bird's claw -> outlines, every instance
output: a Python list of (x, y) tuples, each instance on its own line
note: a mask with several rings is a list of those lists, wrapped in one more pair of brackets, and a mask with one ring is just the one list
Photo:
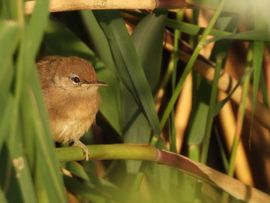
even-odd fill
[(73, 146), (76, 146), (82, 149), (85, 156), (85, 160), (88, 161), (89, 159), (89, 154), (90, 156), (89, 151), (86, 145), (85, 145), (79, 140), (74, 140)]

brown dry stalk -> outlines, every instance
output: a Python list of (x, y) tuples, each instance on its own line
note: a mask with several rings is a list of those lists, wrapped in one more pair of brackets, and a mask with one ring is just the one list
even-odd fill
[[(136, 0), (138, 1), (132, 0), (79, 0), (51, 0), (50, 2), (49, 11), (52, 12), (73, 11), (76, 10), (92, 10), (125, 9), (140, 9), (153, 10), (157, 8), (168, 8), (168, 9), (188, 7), (192, 7), (192, 5), (188, 3), (184, 0)], [(27, 14), (31, 14), (33, 10), (35, 4), (34, 0), (30, 1), (25, 2), (25, 13)]]
[(181, 152), (185, 134), (186, 129), (188, 125), (189, 119), (191, 113), (192, 95), (192, 78), (191, 73), (187, 78), (183, 86), (182, 92), (176, 105), (175, 116), (175, 122), (174, 120), (175, 125), (176, 135), (176, 148), (178, 153), (180, 153)]

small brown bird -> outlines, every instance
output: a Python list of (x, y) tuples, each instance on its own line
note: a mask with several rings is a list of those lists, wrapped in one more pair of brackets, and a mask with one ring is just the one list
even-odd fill
[(91, 126), (95, 120), (99, 107), (100, 99), (98, 91), (99, 86), (104, 85), (104, 83), (98, 81), (93, 66), (84, 59), (74, 56), (69, 57), (55, 56), (46, 56), (37, 63), (44, 100), (49, 116), (50, 125), (52, 130), (55, 141), (63, 143), (69, 143), (73, 142), (75, 146), (78, 146), (83, 149), (87, 161), (89, 153), (87, 147), (79, 140), (83, 135)]

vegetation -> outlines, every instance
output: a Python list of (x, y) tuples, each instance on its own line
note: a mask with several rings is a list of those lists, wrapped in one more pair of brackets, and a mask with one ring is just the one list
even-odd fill
[[(269, 31), (270, 27), (267, 0), (250, 1), (200, 0), (188, 1), (187, 8), (169, 9), (176, 6), (160, 1), (160, 7), (153, 11), (143, 10), (136, 10), (140, 5), (132, 10), (85, 10), (81, 8), (71, 12), (49, 13), (49, 0), (36, 0), (34, 9), (25, 11), (25, 1), (0, 1), (0, 161), (0, 202), (139, 202), (268, 202), (270, 198), (269, 147), (270, 112), (268, 107), (269, 103)], [(67, 146), (56, 148), (53, 142), (46, 113), (43, 102), (35, 62), (44, 55), (75, 55), (89, 60), (95, 67), (99, 79), (109, 85), (100, 89), (102, 103), (95, 126), (81, 140), (88, 145), (91, 161), (85, 162), (83, 153), (79, 148)], [(125, 4), (118, 7), (125, 8)]]

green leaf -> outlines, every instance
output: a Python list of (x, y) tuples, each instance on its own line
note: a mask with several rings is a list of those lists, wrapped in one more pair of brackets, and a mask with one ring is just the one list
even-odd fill
[(86, 181), (89, 181), (90, 180), (88, 176), (83, 167), (83, 166), (76, 162), (67, 162), (66, 166), (65, 168), (70, 171), (70, 172), (76, 176), (81, 178)]
[[(23, 134), (19, 131), (22, 130), (18, 127), (15, 128), (9, 124), (11, 128), (7, 137), (6, 142), (8, 148), (9, 156), (12, 166), (14, 170), (12, 176), (15, 176), (21, 191), (23, 201), (31, 203), (33, 203), (37, 201), (36, 193), (35, 193), (33, 181), (31, 176), (30, 167), (24, 152), (22, 140)], [(17, 118), (18, 120), (17, 114), (13, 115), (16, 110), (12, 112), (11, 116), (14, 116), (16, 120)], [(12, 109), (16, 109), (16, 103), (12, 103), (15, 104)]]
[[(125, 133), (124, 140), (125, 143), (136, 143), (140, 144), (144, 143), (148, 143), (150, 138), (151, 133), (151, 129), (146, 119), (143, 114), (139, 114), (129, 127)], [(142, 161), (140, 161), (128, 160), (127, 162), (126, 160), (127, 170), (130, 173), (137, 173), (139, 170), (142, 163)]]
[(0, 62), (1, 66), (0, 71), (0, 86), (2, 87), (7, 83), (11, 83), (7, 81), (7, 77), (10, 81), (10, 75), (12, 75), (12, 70), (9, 65), (11, 61), (11, 58), (15, 51), (16, 47), (18, 43), (19, 36), (20, 34), (18, 25), (15, 22), (11, 21), (0, 21), (0, 45), (1, 43), (0, 50)]
[(163, 48), (163, 39), (165, 28), (165, 21), (167, 17), (167, 12), (156, 11), (156, 12), (148, 15), (142, 19), (136, 27), (132, 34), (132, 38), (139, 58), (143, 66), (145, 75), (152, 90), (156, 89), (159, 81), (161, 65), (162, 56)]
[(205, 42), (206, 44), (221, 40), (229, 39), (236, 40), (247, 40), (256, 41), (254, 40), (261, 41), (265, 41), (269, 42), (270, 40), (270, 38), (269, 33), (262, 31), (253, 30), (249, 31), (232, 34), (230, 34), (218, 37), (214, 37), (210, 39)]
[(123, 133), (123, 124), (121, 114), (122, 109), (121, 106), (120, 93), (119, 82), (116, 77), (114, 73), (110, 69), (106, 68), (102, 68), (104, 69), (97, 70), (97, 74), (101, 81), (105, 81), (107, 85), (108, 86), (102, 87), (100, 89), (101, 98), (100, 110), (101, 114), (105, 117), (110, 124), (118, 134), (118, 135), (122, 135)]
[[(11, 124), (10, 122), (13, 117), (14, 119), (14, 109), (13, 109), (15, 104), (14, 99), (10, 94), (9, 96), (6, 100), (5, 104), (2, 105), (6, 107), (5, 108), (2, 113), (2, 118), (0, 118), (0, 133), (1, 131), (0, 140), (0, 148), (1, 150), (4, 141), (9, 134), (11, 126)], [(2, 103), (2, 100), (1, 101)]]
[[(186, 33), (190, 35), (200, 35), (205, 31), (203, 30), (207, 29), (194, 24), (181, 21), (177, 21), (173, 19), (168, 19), (170, 18), (166, 19), (166, 26), (173, 29), (177, 29), (184, 33)], [(212, 35), (218, 37), (230, 35), (232, 33), (216, 29), (212, 29), (210, 33)]]
[[(253, 54), (252, 61), (253, 59), (253, 68), (254, 70), (253, 75), (253, 79), (252, 100), (251, 121), (251, 130), (252, 130), (254, 122), (254, 113), (256, 109), (256, 105), (257, 101), (258, 93), (259, 90), (263, 67), (264, 51), (265, 47), (264, 46), (264, 42), (260, 41), (255, 41), (253, 44), (252, 50)], [(266, 16), (262, 17), (261, 15), (254, 15), (255, 17), (255, 29), (267, 32), (268, 31), (270, 26), (265, 17)], [(262, 10), (266, 11), (265, 8), (267, 7), (263, 7), (261, 4), (257, 5), (255, 4), (256, 6), (254, 10), (258, 14), (260, 10)], [(264, 14), (268, 15), (269, 18), (269, 12), (264, 12)]]
[(189, 129), (188, 142), (189, 145), (200, 145), (204, 137), (204, 134), (206, 125), (207, 117), (207, 113), (209, 109), (209, 95), (210, 97), (209, 85), (206, 80), (201, 80), (198, 85), (198, 88), (195, 89), (197, 95), (196, 96), (196, 102), (193, 107)]
[(115, 11), (95, 11), (95, 15), (106, 36), (110, 46), (113, 57), (117, 67), (118, 75), (129, 90), (132, 94), (134, 98), (138, 103), (145, 115), (153, 130), (156, 134), (160, 134), (160, 128), (157, 114), (155, 110), (154, 100), (151, 91), (151, 89), (144, 74), (143, 69), (133, 44), (127, 31), (122, 18), (120, 18), (119, 13)]
[(6, 144), (2, 147), (0, 155), (1, 163), (2, 163), (0, 169), (0, 181), (1, 189), (3, 189), (3, 191), (5, 198), (7, 201), (8, 202), (23, 202), (23, 200), (18, 181), (15, 174), (14, 167), (13, 167), (10, 159), (10, 155), (8, 152), (7, 146)]
[(112, 70), (116, 75), (117, 71), (113, 58), (110, 48), (110, 46), (103, 31), (99, 25), (92, 11), (80, 11), (81, 16), (84, 24), (87, 31), (87, 34), (93, 45), (93, 49), (98, 57), (100, 58), (107, 68), (111, 70)]

